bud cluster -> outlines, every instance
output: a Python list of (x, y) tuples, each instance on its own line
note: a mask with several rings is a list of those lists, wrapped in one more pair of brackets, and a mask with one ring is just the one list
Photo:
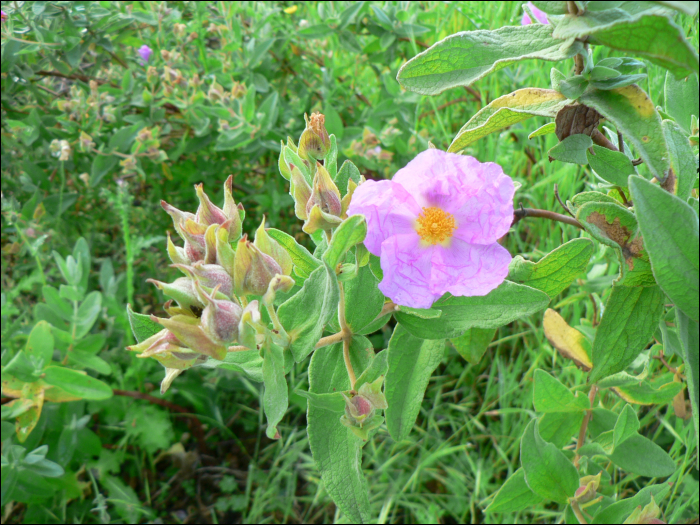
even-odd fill
[[(161, 200), (161, 206), (172, 218), (175, 230), (184, 243), (182, 247), (177, 246), (168, 235), (167, 250), (173, 266), (185, 275), (170, 283), (147, 279), (171, 299), (164, 305), (169, 318), (150, 317), (164, 329), (155, 335), (128, 349), (139, 353), (139, 357), (153, 357), (166, 367), (166, 378), (160, 388), (165, 391), (174, 378), (184, 370), (212, 358), (222, 360), (235, 344), (256, 350), (263, 330), (258, 300), (248, 301), (248, 296), (260, 296), (266, 305), (271, 305), (276, 290), (289, 291), (295, 282), (289, 277), (293, 265), (289, 254), (266, 232), (264, 219), (252, 243), (242, 232), (243, 206), (235, 203), (232, 193), (233, 177), (229, 176), (224, 185), (224, 208), (214, 205), (206, 194), (201, 184), (194, 186), (200, 203), (196, 213), (184, 212)], [(141, 140), (150, 141), (147, 130)]]

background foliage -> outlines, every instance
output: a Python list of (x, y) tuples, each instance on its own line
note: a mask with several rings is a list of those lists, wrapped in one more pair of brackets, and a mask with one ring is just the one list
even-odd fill
[[(2, 65), (2, 364), (37, 381), (31, 407), (10, 406), (3, 397), (3, 500), (5, 521), (43, 522), (112, 521), (331, 521), (335, 512), (310, 458), (305, 425), (306, 399), (290, 392), (291, 407), (279, 427), (282, 439), (271, 442), (262, 430), (262, 387), (231, 371), (188, 370), (164, 397), (156, 392), (163, 370), (151, 360), (137, 360), (123, 350), (132, 341), (124, 306), (129, 302), (137, 311), (160, 313), (163, 297), (144, 280), (167, 267), (164, 232), (173, 224), (158, 204), (162, 198), (182, 209), (195, 209), (194, 184), (202, 182), (217, 203), (222, 181), (232, 172), (236, 201), (245, 204), (249, 228), (266, 216), (268, 225), (294, 234), (300, 232), (283, 179), (276, 174), (280, 140), (301, 135), (304, 112), (321, 111), (341, 150), (369, 178), (387, 178), (431, 142), (445, 150), (464, 123), (495, 98), (521, 87), (549, 85), (549, 68), (536, 61), (516, 63), (466, 89), (453, 90), (434, 97), (407, 92), (394, 80), (401, 65), (431, 44), (458, 31), (520, 25), (520, 4), (380, 2), (326, 3), (38, 2), (3, 2)], [(363, 465), (372, 491), (372, 512), (382, 522), (552, 522), (557, 508), (544, 504), (520, 513), (483, 513), (495, 493), (516, 472), (520, 440), (533, 414), (532, 396), (537, 368), (553, 371), (564, 384), (584, 385), (583, 373), (560, 357), (545, 337), (539, 315), (499, 329), (484, 358), (472, 367), (450, 345), (431, 380), (412, 436), (398, 444), (381, 431), (365, 448)], [(600, 183), (586, 166), (548, 162), (547, 153), (558, 141), (549, 134), (528, 139), (529, 126), (516, 125), (467, 146), (467, 152), (482, 161), (496, 161), (522, 186), (516, 196), (526, 206), (557, 211), (553, 183), (565, 199)], [(678, 468), (670, 494), (659, 504), (672, 522), (693, 519), (698, 509), (698, 475), (689, 428), (668, 403), (641, 407), (639, 432), (667, 450)], [(581, 278), (550, 305), (566, 319), (581, 319), (582, 330), (596, 325), (619, 265), (615, 256), (600, 247)], [(509, 250), (535, 260), (579, 234), (573, 226), (533, 219), (519, 222), (505, 241)], [(640, 83), (655, 104), (667, 108), (663, 69), (647, 62), (648, 78)], [(631, 474), (612, 481), (615, 494), (635, 493), (654, 480)], [(12, 409), (36, 425), (23, 443), (18, 440)], [(698, 45), (697, 19), (676, 15), (695, 49)], [(32, 339), (53, 339), (61, 360), (32, 345)], [(301, 366), (292, 371), (292, 387), (307, 390), (306, 371)], [(376, 349), (387, 347), (391, 326), (369, 337)], [(625, 405), (611, 391), (602, 394), (606, 406)], [(154, 51), (146, 64), (137, 51), (145, 44)], [(605, 59), (606, 49), (596, 47), (593, 60)], [(652, 373), (663, 368), (661, 361), (651, 360)], [(658, 333), (658, 343), (668, 344), (669, 335)], [(14, 464), (19, 478), (5, 479)]]

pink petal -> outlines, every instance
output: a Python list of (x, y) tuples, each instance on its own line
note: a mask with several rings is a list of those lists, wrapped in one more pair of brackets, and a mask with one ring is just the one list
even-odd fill
[(417, 308), (428, 308), (443, 294), (435, 294), (430, 291), (431, 261), (433, 257), (434, 247), (420, 248), (419, 243), (420, 239), (416, 232), (394, 236), (384, 241), (381, 246), (381, 266), (384, 274), (383, 279), (379, 284), (379, 290), (397, 304)]
[(370, 253), (380, 256), (382, 242), (388, 238), (398, 234), (412, 233), (417, 237), (414, 226), (415, 221), (422, 211), (413, 197), (400, 185), (388, 180), (380, 181), (368, 180), (359, 186), (354, 193), (348, 211), (348, 215), (363, 214), (366, 218), (368, 232), (364, 243)]
[(497, 243), (488, 245), (470, 244), (454, 237), (449, 247), (437, 246), (433, 252), (431, 263), (430, 291), (439, 297), (448, 292), (455, 296), (484, 296), (501, 284), (508, 274), (508, 267), (512, 258), (509, 252)]

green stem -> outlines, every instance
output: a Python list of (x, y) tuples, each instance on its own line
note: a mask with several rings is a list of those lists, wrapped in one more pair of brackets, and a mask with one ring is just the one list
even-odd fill
[(282, 340), (286, 341), (285, 347), (289, 345), (289, 337), (281, 323), (277, 314), (272, 305), (265, 305), (268, 313), (275, 329)]
[(128, 206), (129, 206), (128, 195), (125, 195), (126, 191), (126, 185), (117, 189), (117, 205), (121, 221), (125, 250), (126, 266), (127, 288), (127, 300), (128, 304), (134, 305), (133, 249), (131, 245)]
[(38, 251), (33, 248), (21, 227), (17, 224), (16, 228), (19, 235), (23, 243), (27, 246), (36, 263), (40, 273), (43, 286), (47, 284), (45, 273), (40, 259), (38, 255)]
[(346, 321), (345, 310), (345, 297), (343, 284), (339, 282), (339, 299), (338, 314), (339, 323), (343, 337), (343, 355), (352, 391), (355, 388), (356, 378), (350, 358), (350, 347), (352, 332), (348, 326)]
[(62, 213), (63, 196), (64, 194), (65, 182), (65, 161), (61, 161), (60, 164), (59, 174), (60, 172), (61, 183), (59, 193), (59, 201), (57, 217)]

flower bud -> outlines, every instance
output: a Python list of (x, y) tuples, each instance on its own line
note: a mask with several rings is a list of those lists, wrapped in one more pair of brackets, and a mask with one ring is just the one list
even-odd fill
[(206, 264), (212, 264), (216, 263), (216, 258), (217, 254), (216, 247), (216, 231), (221, 228), (218, 224), (213, 224), (208, 226), (204, 236), (205, 244), (205, 255), (203, 261)]
[(208, 226), (212, 224), (223, 224), (227, 219), (227, 217), (223, 210), (214, 205), (210, 200), (204, 191), (202, 183), (194, 186), (200, 203), (195, 217), (195, 221), (201, 224)]
[(290, 193), (294, 199), (295, 203), (295, 213), (298, 218), (304, 220), (308, 219), (307, 206), (311, 198), (312, 191), (306, 179), (298, 168), (292, 164), (290, 164), (290, 176), (291, 180), (290, 187)]
[(92, 137), (83, 131), (81, 131), (79, 141), (80, 149), (82, 152), (86, 152), (90, 150), (95, 145), (92, 139)]
[(594, 476), (591, 475), (582, 477), (580, 480), (580, 486), (576, 491), (574, 499), (580, 503), (587, 503), (596, 497), (598, 488), (599, 488), (602, 472), (600, 472)]
[(357, 394), (352, 397), (342, 394), (346, 402), (345, 411), (345, 415), (341, 417), (341, 423), (351, 429), (360, 438), (366, 440), (370, 431), (380, 426), (384, 418), (375, 413), (375, 409), (387, 409), (387, 404), (386, 399), (381, 390), (384, 379), (384, 375), (380, 377), (372, 383), (366, 383), (362, 384)]
[(340, 216), (342, 209), (340, 194), (337, 187), (331, 178), (327, 170), (319, 163), (316, 164), (317, 170), (313, 182), (313, 188), (311, 197), (307, 203), (306, 211), (309, 216), (311, 211), (314, 206), (318, 206), (322, 212), (338, 217)]
[[(217, 264), (206, 264), (202, 262), (197, 262), (190, 266), (186, 265), (173, 265), (187, 275), (190, 279), (199, 281), (202, 286), (212, 289), (218, 286), (220, 293), (227, 297), (231, 297), (233, 292), (233, 279), (223, 267)], [(203, 303), (204, 299), (200, 298)]]
[(207, 94), (210, 101), (213, 102), (221, 100), (224, 96), (224, 91), (221, 85), (220, 86), (215, 80), (210, 87)]
[(238, 296), (242, 296), (250, 294), (255, 295), (263, 295), (267, 290), (269, 284), (273, 277), (278, 274), (282, 274), (282, 270), (279, 264), (270, 256), (261, 252), (254, 244), (247, 240), (247, 235), (244, 235), (238, 243), (234, 264), (234, 276), (235, 290)]
[(247, 89), (246, 85), (238, 82), (234, 80), (231, 90), (231, 97), (234, 99), (243, 98), (247, 93)]
[(311, 161), (324, 159), (330, 148), (330, 138), (324, 124), (325, 118), (321, 113), (316, 112), (311, 115), (310, 120), (305, 113), (306, 127), (299, 140), (298, 154), (302, 159)]
[(312, 234), (319, 229), (326, 231), (334, 229), (342, 223), (342, 220), (338, 217), (323, 212), (317, 204), (311, 208), (308, 218), (301, 229), (308, 234)]
[(630, 516), (622, 523), (626, 524), (663, 524), (665, 522), (659, 518), (661, 511), (654, 499), (652, 494), (650, 503), (643, 508), (641, 505), (637, 506)]
[(144, 44), (137, 51), (139, 55), (142, 60), (142, 65), (145, 65), (146, 62), (148, 62), (151, 56), (153, 51), (152, 50), (148, 45)]
[(174, 33), (176, 37), (181, 38), (184, 36), (186, 29), (186, 25), (181, 23), (175, 23), (173, 27), (173, 33)]
[(188, 219), (184, 223), (180, 223), (179, 233), (185, 241), (185, 253), (189, 260), (193, 263), (204, 259), (206, 251), (205, 235), (206, 231), (206, 226), (199, 224), (192, 220)]
[(341, 214), (340, 216), (343, 220), (347, 218), (347, 210), (349, 206), (354, 192), (357, 187), (357, 185), (352, 179), (348, 179), (347, 194), (342, 198), (341, 205)]
[(199, 283), (195, 281), (195, 286), (197, 289), (200, 297), (204, 299), (207, 304), (201, 316), (202, 327), (211, 340), (222, 345), (229, 345), (238, 339), (239, 324), (242, 314), (242, 308), (234, 302), (227, 300), (220, 300), (214, 298), (219, 287), (215, 287), (211, 295), (206, 293), (201, 287)]
[(264, 216), (261, 224), (256, 232), (254, 244), (261, 252), (273, 258), (279, 265), (281, 269), (281, 274), (286, 275), (290, 275), (293, 267), (293, 263), (291, 258), (287, 251), (275, 240), (271, 238), (265, 229), (265, 217)]
[(281, 148), (279, 157), (278, 162), (278, 167), (281, 174), (286, 180), (290, 180), (291, 173), (290, 168), (286, 161), (284, 157), (285, 147), (286, 147), (283, 140), (281, 140)]
[(196, 352), (212, 357), (218, 360), (223, 360), (226, 354), (227, 350), (225, 346), (211, 340), (204, 331), (199, 318), (177, 315), (171, 318), (161, 318), (151, 315), (151, 319), (170, 331), (183, 343)]
[(166, 373), (164, 378), (161, 383), (160, 391), (161, 395), (165, 394), (170, 387), (175, 378), (179, 376), (183, 371), (179, 369), (169, 368), (166, 367)]
[(187, 264), (190, 262), (186, 255), (184, 248), (182, 248), (175, 246), (171, 238), (169, 230), (167, 233), (167, 251), (172, 263), (175, 264)]
[(181, 370), (188, 369), (199, 361), (205, 360), (204, 356), (186, 347), (178, 340), (174, 334), (169, 331), (164, 329), (139, 344), (127, 347), (127, 350), (134, 351), (139, 353), (138, 358), (154, 358), (167, 368), (179, 369)]
[(276, 275), (270, 282), (267, 292), (264, 295), (262, 299), (264, 305), (273, 306), (277, 291), (288, 292), (294, 286), (295, 282), (291, 277), (283, 275)]
[(156, 68), (152, 66), (149, 66), (147, 70), (146, 79), (148, 84), (154, 85), (158, 78), (158, 73)]
[(256, 325), (260, 324), (261, 318), (259, 310), (259, 304), (257, 300), (252, 300), (244, 309), (240, 319), (238, 333), (238, 339), (240, 344), (248, 348), (253, 350), (257, 349), (257, 341), (256, 337), (257, 333)]
[(239, 207), (236, 204), (232, 194), (233, 186), (233, 175), (229, 175), (224, 184), (224, 203), (223, 212), (228, 221), (232, 221), (226, 227), (228, 235), (228, 242), (234, 242), (240, 238), (242, 231), (242, 219)]
[[(192, 278), (182, 277), (177, 279), (172, 283), (166, 283), (153, 279), (147, 279), (148, 282), (153, 284), (167, 296), (175, 300), (181, 308), (190, 310), (193, 306), (199, 309), (204, 308), (204, 304), (197, 295), (194, 288), (193, 282)], [(184, 265), (175, 265), (179, 267)]]
[(216, 230), (216, 264), (217, 264), (224, 268), (229, 275), (233, 275), (234, 271), (235, 254), (229, 242), (229, 235), (227, 231), (224, 227), (221, 227)]

